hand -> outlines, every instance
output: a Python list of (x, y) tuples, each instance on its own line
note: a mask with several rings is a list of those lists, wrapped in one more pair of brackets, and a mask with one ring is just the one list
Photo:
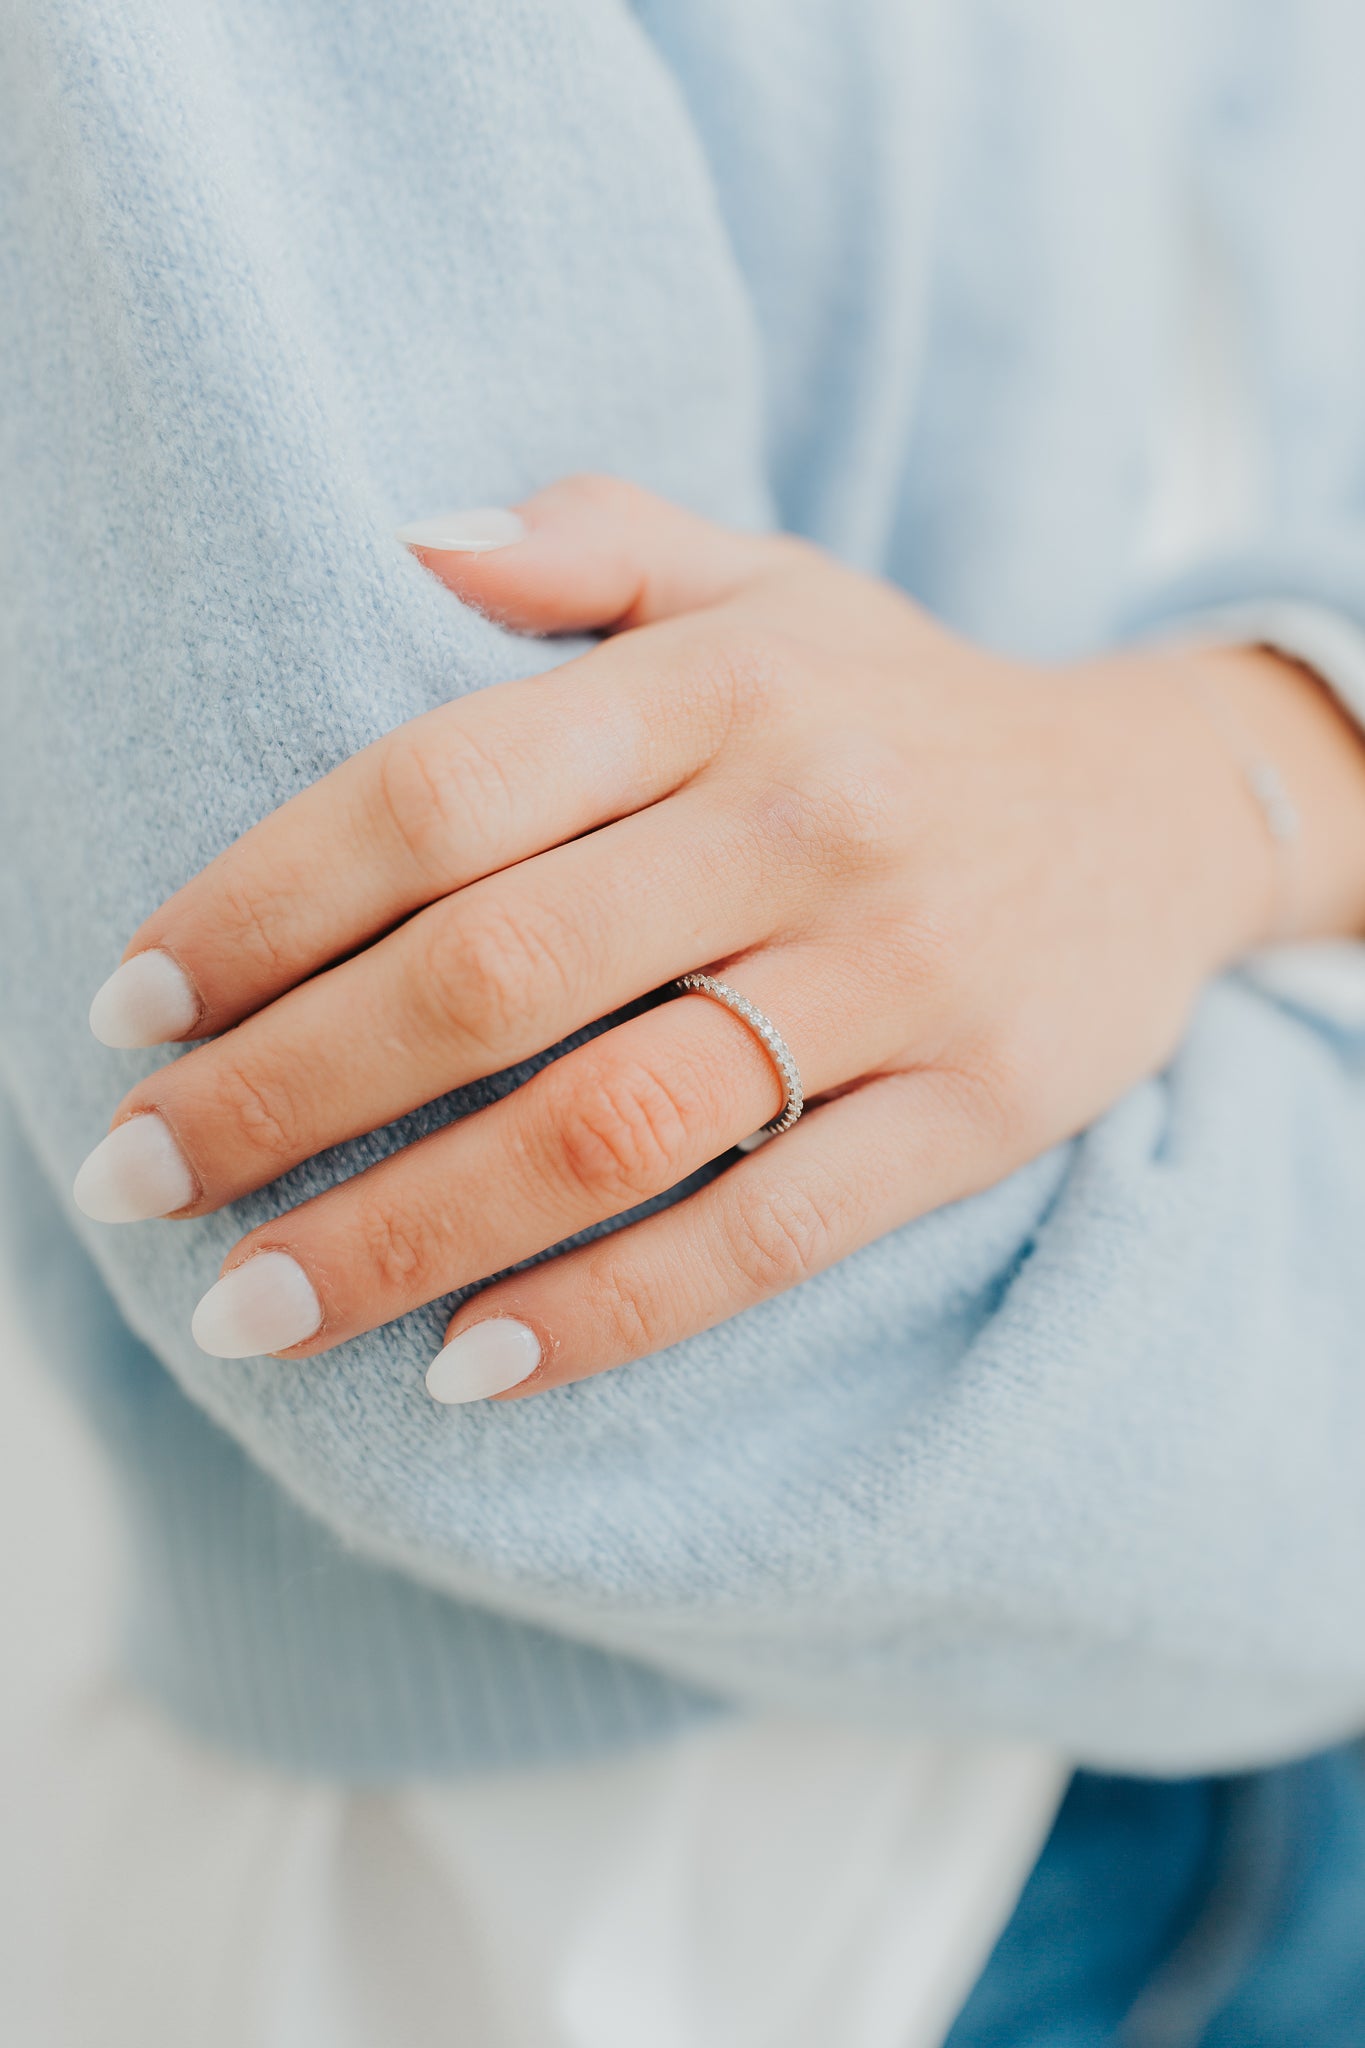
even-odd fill
[[(211, 1039), (133, 1089), (82, 1176), (82, 1204), (105, 1219), (214, 1210), (316, 1153), (529, 1056), (694, 968), (711, 967), (773, 1019), (796, 1056), (811, 1106), (800, 1123), (668, 1210), (489, 1287), (461, 1305), (428, 1384), (442, 1400), (547, 1389), (656, 1350), (789, 1286), (916, 1215), (979, 1190), (1091, 1120), (1169, 1055), (1201, 983), (1267, 931), (1275, 854), (1225, 737), (1196, 701), (1194, 674), (1227, 691), (1328, 826), (1305, 843), (1302, 903), (1311, 929), (1355, 929), (1365, 918), (1365, 770), (1322, 691), (1291, 665), (1255, 652), (1127, 655), (1072, 667), (1031, 667), (966, 645), (901, 596), (793, 540), (730, 534), (621, 484), (579, 479), (521, 507), (526, 537), (486, 552), (420, 551), (458, 596), (527, 632), (606, 631), (599, 647), (550, 673), (458, 701), (396, 730), (256, 826), (147, 920), (91, 1016), (111, 1043)], [(519, 1090), (250, 1233), (197, 1313), (196, 1336), (217, 1355), (310, 1355), (533, 1255), (672, 1186), (774, 1117), (783, 1096), (771, 1060), (748, 1026), (714, 1001), (694, 994), (645, 1010), (551, 1063)]]

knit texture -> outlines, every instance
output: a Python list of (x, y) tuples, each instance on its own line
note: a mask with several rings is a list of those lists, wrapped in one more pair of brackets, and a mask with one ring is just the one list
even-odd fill
[[(524, 1078), (521, 1068), (320, 1158), (217, 1217), (109, 1231), (74, 1217), (65, 1190), (122, 1091), (161, 1058), (96, 1047), (84, 1012), (138, 920), (248, 825), (389, 727), (441, 701), (563, 656), (465, 611), (391, 539), (398, 523), (460, 504), (502, 503), (575, 468), (612, 469), (736, 524), (786, 524), (899, 581), (960, 627), (1024, 654), (1060, 657), (1212, 607), (1286, 598), (1365, 617), (1365, 270), (1332, 223), (1365, 182), (1355, 91), (1365, 31), (1347, 0), (1272, 0), (1247, 8), (846, 0), (652, 0), (634, 12), (596, 0), (244, 0), (198, 7), (8, 0), (0, 105), (0, 338), (5, 386), (0, 541), (5, 737), (0, 773), (4, 1079), (23, 1133), (14, 1231), (36, 1315), (127, 1477), (140, 1564), (129, 1657), (185, 1721), (292, 1766), (367, 1777), (608, 1748), (733, 1700), (918, 1726), (1038, 1736), (1111, 1768), (1230, 1767), (1328, 1740), (1364, 1714), (1365, 1039), (1240, 979), (1210, 990), (1174, 1063), (1084, 1134), (987, 1193), (901, 1230), (800, 1289), (633, 1368), (518, 1405), (440, 1409), (422, 1388), (448, 1300), (306, 1364), (210, 1361), (189, 1340), (190, 1309), (244, 1229)], [(1170, 221), (1195, 179), (1244, 280), (1265, 446), (1263, 511), (1245, 549), (1156, 592), (1137, 583), (1147, 444), (1175, 340)]]

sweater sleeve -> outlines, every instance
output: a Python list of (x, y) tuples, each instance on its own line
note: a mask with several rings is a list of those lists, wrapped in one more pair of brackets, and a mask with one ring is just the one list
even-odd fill
[[(30, 8), (5, 83), (9, 191), (0, 255), (6, 358), (19, 397), (6, 430), (13, 519), (4, 532), (7, 734), (3, 763), (4, 1079), (45, 1173), (61, 1189), (147, 1059), (93, 1046), (84, 1007), (136, 921), (248, 824), (381, 731), (448, 696), (552, 658), (454, 605), (387, 537), (394, 524), (452, 502), (506, 502), (549, 473), (606, 465), (732, 521), (766, 516), (750, 321), (701, 162), (674, 94), (622, 10), (506, 0), (376, 19), (359, 62), (325, 9), (146, 10)], [(425, 1581), (742, 1699), (933, 1726), (1035, 1734), (1091, 1761), (1167, 1768), (1234, 1763), (1325, 1740), (1365, 1717), (1365, 1638), (1357, 1624), (1364, 1563), (1365, 1035), (1235, 978), (1210, 991), (1175, 1062), (1081, 1137), (983, 1195), (893, 1234), (802, 1288), (634, 1368), (511, 1407), (437, 1408), (422, 1381), (450, 1304), (437, 1304), (306, 1365), (208, 1360), (188, 1338), (190, 1308), (241, 1231), (488, 1096), (477, 1089), (316, 1161), (218, 1217), (111, 1232), (71, 1218), (132, 1326), (209, 1415), (349, 1546)], [(1273, 584), (1355, 611), (1361, 536), (1330, 493)]]
[(1249, 35), (1242, 10), (1224, 0), (1206, 10), (1215, 46), (1196, 96), (1188, 190), (1203, 227), (1203, 257), (1219, 271), (1236, 361), (1223, 365), (1242, 397), (1244, 503), (1235, 534), (1130, 595), (1121, 630), (1137, 634), (1192, 627), (1221, 638), (1261, 639), (1316, 668), (1358, 718), (1365, 717), (1365, 271), (1349, 238), (1359, 192), (1365, 188), (1365, 133), (1357, 115), (1356, 67), (1345, 54), (1360, 48), (1359, 18), (1340, 0), (1272, 0)]

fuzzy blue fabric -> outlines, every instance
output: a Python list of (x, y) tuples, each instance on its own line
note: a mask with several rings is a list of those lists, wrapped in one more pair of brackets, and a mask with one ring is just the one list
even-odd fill
[[(189, 1723), (292, 1766), (361, 1776), (579, 1753), (657, 1731), (724, 1699), (916, 1726), (1036, 1736), (1111, 1769), (1232, 1767), (1326, 1741), (1364, 1717), (1365, 1041), (1236, 978), (1210, 990), (1174, 1063), (1083, 1135), (990, 1191), (885, 1238), (799, 1290), (631, 1369), (513, 1407), (437, 1408), (422, 1387), (448, 1301), (305, 1365), (208, 1360), (189, 1339), (189, 1312), (241, 1231), (520, 1079), (506, 1075), (308, 1165), (222, 1216), (109, 1231), (75, 1218), (64, 1191), (121, 1093), (162, 1056), (107, 1053), (87, 1034), (87, 1001), (141, 918), (244, 828), (378, 734), (431, 705), (562, 656), (461, 609), (391, 538), (398, 523), (461, 504), (503, 503), (579, 467), (617, 471), (733, 523), (792, 526), (898, 581), (966, 631), (1024, 654), (1060, 657), (1217, 603), (1297, 596), (1365, 618), (1365, 272), (1332, 224), (1365, 177), (1356, 95), (1365, 30), (1346, 0), (1264, 0), (1256, 7), (867, 0), (463, 0), (144, 1), (16, 0), (0, 80), (0, 337), (5, 385), (0, 526), (5, 723), (0, 801), (4, 1079), (22, 1135), (13, 1234), (35, 1308), (121, 1466), (142, 1542), (134, 1664)], [(1242, 270), (1268, 445), (1265, 517), (1244, 553), (1154, 593), (1136, 579), (1149, 438), (1174, 344), (1173, 212), (1194, 180)]]

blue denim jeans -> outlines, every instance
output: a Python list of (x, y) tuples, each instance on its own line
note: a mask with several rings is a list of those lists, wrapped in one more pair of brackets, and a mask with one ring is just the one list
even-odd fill
[(1365, 1765), (1358, 1749), (1340, 1749), (1285, 1768), (1245, 1777), (1156, 1782), (1077, 1774), (1043, 1854), (946, 2048), (1288, 2048), (1365, 2048)]

